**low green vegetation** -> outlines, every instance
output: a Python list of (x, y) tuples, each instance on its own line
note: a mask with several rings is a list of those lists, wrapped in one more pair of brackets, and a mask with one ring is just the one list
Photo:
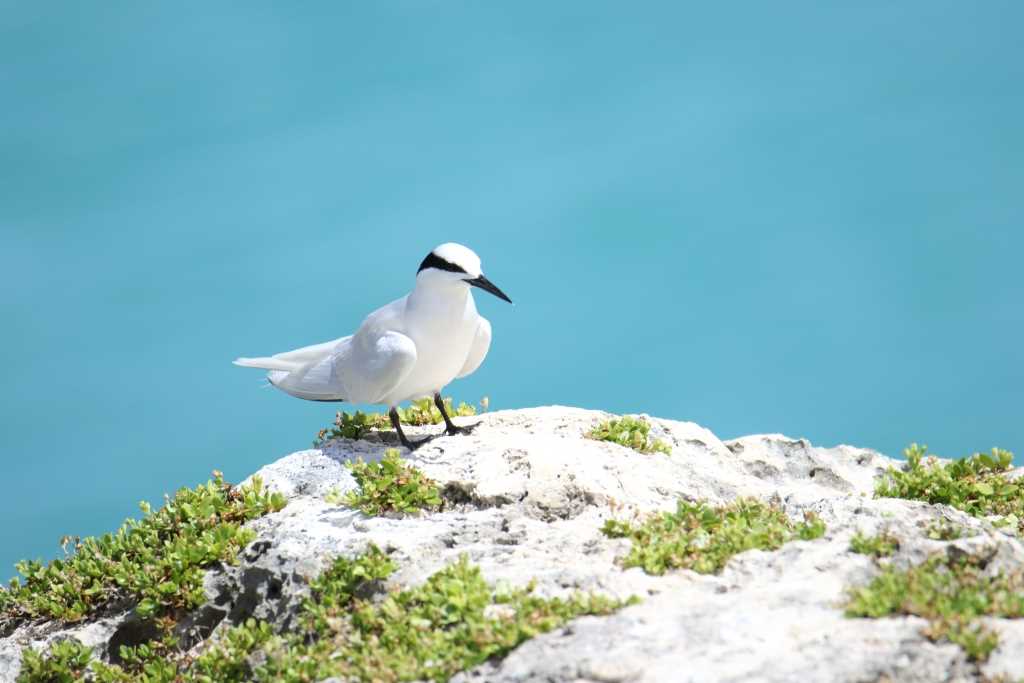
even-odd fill
[(365, 462), (361, 460), (347, 464), (359, 488), (342, 495), (337, 492), (330, 492), (326, 497), (327, 502), (355, 507), (367, 515), (376, 516), (389, 512), (408, 513), (438, 510), (442, 504), (441, 493), (437, 483), (401, 459), (399, 449), (387, 449), (381, 460), (377, 462)]
[(585, 436), (590, 439), (615, 443), (635, 450), (641, 453), (653, 453), (658, 452), (670, 455), (672, 450), (667, 443), (659, 439), (652, 439), (649, 434), (651, 426), (645, 419), (627, 416), (607, 420), (597, 425), (589, 432)]
[[(867, 586), (851, 590), (846, 610), (847, 616), (877, 618), (893, 615), (916, 615), (930, 621), (924, 635), (935, 641), (945, 640), (959, 644), (970, 659), (983, 662), (998, 645), (998, 634), (980, 623), (979, 617), (1019, 618), (1024, 615), (1024, 573), (985, 573), (982, 561), (969, 557), (951, 558), (945, 555), (936, 555), (917, 566), (902, 569), (892, 564), (881, 567), (880, 572)], [(1010, 452), (998, 449), (946, 463), (928, 455), (927, 447), (915, 443), (904, 451), (908, 463), (903, 469), (890, 468), (876, 485), (875, 496), (922, 501), (931, 504), (946, 504), (980, 518), (996, 518), (996, 525), (1011, 526), (1020, 533), (1024, 522), (1024, 479), (1010, 479), (1006, 474), (1012, 469), (1013, 457)], [(855, 537), (850, 548), (880, 558), (895, 549), (881, 537)], [(932, 540), (949, 541), (964, 536), (964, 530), (951, 522), (940, 520), (932, 523), (924, 532)]]
[(967, 535), (962, 527), (952, 522), (944, 520), (936, 520), (927, 527), (926, 531), (926, 535), (929, 539), (943, 541), (955, 540)]
[(890, 468), (876, 486), (876, 496), (917, 500), (933, 504), (947, 504), (977, 517), (1000, 516), (1004, 524), (1022, 529), (1024, 522), (1024, 478), (1010, 480), (1005, 474), (1012, 468), (1013, 454), (1005, 450), (993, 449), (991, 454), (978, 453), (966, 458), (947, 463), (941, 463), (927, 456), (927, 447), (913, 444), (903, 452), (908, 460), (905, 470)]
[(1024, 575), (1020, 572), (991, 574), (984, 571), (981, 562), (971, 557), (949, 558), (944, 555), (937, 555), (914, 567), (901, 569), (891, 565), (882, 567), (880, 573), (867, 586), (851, 590), (846, 608), (846, 616), (876, 618), (894, 615), (914, 615), (930, 620), (924, 635), (935, 641), (946, 640), (959, 644), (971, 660), (984, 661), (998, 645), (998, 634), (978, 622), (979, 617), (1019, 618), (1024, 615)]
[(24, 619), (43, 618), (75, 623), (116, 602), (135, 602), (138, 615), (148, 618), (198, 606), (205, 600), (202, 584), (205, 568), (216, 562), (234, 562), (238, 552), (254, 538), (254, 532), (242, 526), (246, 522), (286, 506), (282, 495), (264, 490), (261, 481), (254, 476), (251, 483), (239, 488), (224, 482), (221, 474), (215, 471), (213, 480), (192, 489), (182, 488), (155, 513), (147, 503), (141, 503), (142, 520), (129, 520), (114, 533), (74, 541), (74, 553), (45, 565), (39, 561), (23, 561), (16, 566), (23, 579), (12, 579), (7, 589), (0, 589), (0, 634)]
[(691, 569), (700, 573), (718, 573), (733, 555), (751, 549), (774, 550), (793, 539), (811, 540), (821, 537), (825, 531), (825, 524), (814, 513), (806, 512), (804, 522), (793, 522), (778, 506), (749, 498), (742, 498), (724, 506), (712, 506), (705, 502), (690, 503), (680, 500), (675, 511), (655, 514), (637, 523), (609, 519), (601, 529), (608, 537), (632, 539), (632, 549), (622, 562), (627, 567), (640, 566), (649, 574), (660, 575), (671, 569)]
[(55, 642), (45, 654), (37, 652), (30, 648), (25, 649), (22, 658), (21, 669), (16, 683), (67, 683), (84, 680), (92, 658), (92, 649), (73, 639)]
[[(893, 615), (915, 615), (929, 620), (925, 635), (935, 641), (947, 640), (959, 644), (970, 659), (983, 662), (998, 645), (998, 634), (980, 623), (979, 617), (1019, 618), (1024, 615), (1024, 573), (987, 575), (981, 561), (968, 557), (950, 558), (945, 555), (936, 555), (917, 566), (901, 569), (892, 564), (881, 567), (879, 574), (866, 586), (851, 590), (846, 610), (847, 616), (877, 618)], [(876, 485), (875, 496), (922, 501), (931, 504), (946, 504), (980, 518), (997, 517), (996, 524), (1011, 526), (1020, 532), (1024, 513), (1024, 480), (1007, 478), (1014, 458), (1010, 452), (998, 449), (946, 463), (929, 456), (926, 447), (915, 443), (904, 451), (907, 463), (904, 469), (890, 468)], [(932, 523), (924, 532), (932, 540), (950, 541), (964, 536), (964, 530), (951, 522), (940, 520)], [(891, 546), (882, 537), (854, 538), (850, 548), (881, 558)]]
[[(398, 410), (402, 423), (416, 426), (441, 424), (444, 419), (431, 398), (425, 398), (416, 401), (412, 401), (409, 408)], [(461, 401), (456, 408), (454, 407), (452, 398), (445, 396), (442, 400), (450, 417), (473, 416), (477, 414), (477, 407)]]
[(87, 668), (102, 683), (169, 683), (304, 682), (336, 677), (346, 680), (391, 682), (420, 680), (445, 681), (458, 672), (509, 652), (522, 642), (583, 614), (608, 614), (624, 604), (600, 596), (577, 594), (565, 599), (545, 599), (533, 595), (531, 588), (495, 590), (487, 584), (478, 569), (464, 557), (433, 575), (423, 585), (392, 593), (375, 603), (364, 598), (369, 587), (388, 577), (396, 568), (383, 552), (372, 545), (363, 556), (353, 559), (340, 558), (312, 584), (310, 597), (303, 603), (294, 632), (275, 635), (267, 624), (253, 620), (228, 630), (193, 658), (183, 653), (157, 654), (150, 649), (147, 659), (136, 660), (127, 668), (90, 661), (87, 647), (60, 643), (44, 655), (26, 653), (20, 683), (80, 680)]
[[(318, 448), (332, 439), (341, 438), (357, 440), (362, 438), (371, 431), (389, 429), (391, 425), (389, 416), (385, 413), (365, 413), (358, 411), (351, 415), (343, 410), (336, 413), (334, 425), (319, 432), (313, 443), (314, 448)], [(397, 408), (402, 424), (417, 426), (439, 424), (443, 422), (443, 417), (430, 397), (412, 401), (409, 408)], [(443, 402), (450, 417), (472, 416), (477, 414), (477, 407), (461, 401), (456, 408), (451, 397), (444, 397)], [(484, 397), (480, 403), (481, 410), (486, 412), (488, 405), (488, 398)]]
[(876, 558), (888, 557), (894, 554), (899, 548), (900, 544), (898, 539), (893, 535), (886, 532), (873, 536), (865, 535), (858, 532), (851, 538), (849, 547), (852, 552), (872, 556)]
[(334, 426), (327, 428), (321, 429), (313, 443), (314, 448), (318, 448), (331, 440), (341, 438), (356, 440), (360, 439), (371, 431), (390, 428), (390, 421), (387, 415), (382, 413), (364, 413), (357, 410), (353, 415), (343, 411), (338, 411), (335, 417)]

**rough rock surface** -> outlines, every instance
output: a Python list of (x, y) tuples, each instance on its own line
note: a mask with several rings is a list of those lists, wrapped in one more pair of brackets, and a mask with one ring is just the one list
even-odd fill
[[(253, 614), (286, 628), (309, 581), (335, 556), (357, 554), (371, 541), (391, 553), (399, 567), (392, 585), (415, 585), (465, 552), (490, 581), (521, 585), (534, 580), (541, 595), (563, 595), (574, 590), (597, 591), (621, 598), (638, 595), (643, 601), (608, 617), (581, 617), (562, 629), (528, 641), (505, 658), (457, 675), (457, 682), (596, 681), (972, 681), (1000, 675), (1024, 678), (1024, 622), (991, 619), (1002, 645), (983, 666), (968, 662), (958, 645), (932, 643), (922, 636), (923, 619), (903, 617), (869, 620), (844, 618), (841, 605), (848, 587), (867, 583), (877, 570), (872, 560), (847, 550), (853, 533), (887, 530), (902, 540), (894, 562), (915, 563), (936, 552), (983, 554), (1004, 567), (1024, 563), (1024, 544), (984, 522), (947, 507), (871, 497), (876, 476), (898, 462), (869, 450), (845, 446), (818, 449), (805, 441), (777, 435), (751, 436), (724, 442), (697, 424), (651, 418), (654, 434), (672, 445), (672, 455), (643, 455), (617, 445), (583, 439), (583, 433), (609, 414), (573, 408), (551, 407), (494, 413), (458, 421), (476, 425), (471, 434), (437, 438), (404, 458), (445, 486), (446, 511), (419, 517), (370, 517), (324, 501), (325, 493), (355, 487), (345, 463), (355, 458), (376, 459), (384, 452), (382, 440), (330, 442), (324, 449), (297, 452), (261, 469), (259, 475), (290, 498), (286, 509), (251, 523), (259, 536), (244, 552), (239, 566), (212, 569), (206, 578), (209, 601), (182, 628), (199, 638)], [(741, 495), (778, 500), (794, 519), (812, 509), (828, 524), (824, 539), (793, 542), (774, 552), (750, 551), (734, 557), (719, 576), (679, 571), (656, 577), (617, 564), (630, 542), (605, 538), (599, 530), (605, 519), (674, 508), (679, 497), (725, 503)], [(111, 650), (140, 636), (127, 611), (68, 631), (42, 626), (23, 627), (0, 643), (0, 682), (15, 679), (22, 646), (42, 647), (55, 638), (70, 635)], [(974, 534), (951, 542), (929, 541), (923, 530), (940, 518), (953, 521)], [(411, 432), (438, 433), (437, 426)]]

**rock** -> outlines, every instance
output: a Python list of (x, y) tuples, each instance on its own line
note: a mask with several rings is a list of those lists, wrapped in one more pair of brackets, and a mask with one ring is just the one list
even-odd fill
[[(848, 588), (866, 583), (878, 571), (872, 560), (847, 550), (853, 534), (886, 531), (901, 539), (893, 562), (909, 566), (939, 551), (987, 557), (993, 571), (1024, 564), (1024, 544), (986, 522), (943, 506), (871, 497), (878, 474), (902, 463), (869, 450), (845, 446), (818, 449), (805, 440), (776, 435), (749, 436), (725, 442), (696, 424), (651, 418), (652, 433), (672, 445), (672, 455), (640, 453), (612, 444), (583, 439), (584, 433), (609, 414), (572, 408), (549, 407), (496, 413), (457, 421), (477, 425), (470, 434), (437, 438), (404, 458), (444, 486), (445, 511), (416, 517), (370, 517), (323, 500), (330, 491), (346, 492), (356, 485), (344, 464), (357, 458), (379, 460), (390, 434), (364, 441), (335, 440), (321, 449), (296, 452), (258, 471), (265, 483), (290, 498), (286, 509), (250, 523), (258, 535), (234, 567), (213, 567), (205, 579), (208, 602), (179, 626), (192, 643), (252, 615), (288, 629), (311, 580), (336, 556), (360, 554), (371, 541), (389, 552), (399, 568), (389, 581), (392, 586), (413, 586), (465, 553), (491, 582), (523, 585), (533, 580), (542, 596), (564, 596), (576, 590), (597, 591), (619, 598), (640, 597), (641, 602), (606, 617), (586, 617), (527, 642), (504, 658), (456, 675), (455, 681), (892, 681), (981, 680), (983, 676), (1024, 677), (1024, 626), (1013, 620), (991, 620), (1003, 639), (987, 665), (969, 663), (958, 645), (932, 643), (920, 634), (925, 621), (911, 616), (871, 620), (845, 618), (841, 607)], [(599, 530), (606, 519), (673, 509), (680, 498), (725, 503), (741, 496), (778, 500), (793, 519), (814, 510), (828, 526), (823, 539), (791, 542), (775, 552), (751, 551), (735, 556), (718, 576), (679, 571), (653, 577), (615, 562), (629, 550), (628, 540), (606, 538)], [(79, 637), (108, 650), (111, 642), (132, 635), (132, 617), (128, 613), (72, 630), (43, 633), (25, 625), (0, 643), (0, 680), (14, 680), (21, 647), (42, 647), (56, 637)], [(972, 534), (951, 543), (929, 540), (923, 530), (940, 519), (953, 522)], [(415, 435), (439, 433), (438, 426), (408, 430)]]
[(0, 681), (14, 681), (16, 678), (20, 669), (21, 647), (18, 643), (11, 638), (0, 640)]

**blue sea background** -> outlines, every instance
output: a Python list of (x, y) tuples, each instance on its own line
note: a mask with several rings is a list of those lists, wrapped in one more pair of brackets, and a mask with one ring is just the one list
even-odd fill
[(494, 324), (494, 344), (482, 370), (448, 389), (459, 400), (489, 396), (493, 409), (565, 404), (697, 421), (724, 437), (777, 431), (823, 444), (852, 443), (896, 455), (914, 439), (949, 457), (997, 446), (1024, 451), (1024, 292), (1020, 272), (1024, 235), (1024, 3), (913, 0), (904, 2), (644, 3), (568, 2), (0, 3), (0, 356), (4, 359), (0, 416), (0, 572), (11, 575), (17, 558), (58, 556), (61, 534), (100, 534), (136, 512), (136, 502), (204, 481), (216, 467), (232, 481), (310, 443), (338, 406), (303, 402), (261, 387), (261, 373), (229, 364), (237, 356), (267, 354), (348, 334), (371, 309), (406, 293), (421, 259), (441, 241), (463, 241), (481, 254), (486, 273), (516, 300), (515, 308), (481, 293), (477, 305)]

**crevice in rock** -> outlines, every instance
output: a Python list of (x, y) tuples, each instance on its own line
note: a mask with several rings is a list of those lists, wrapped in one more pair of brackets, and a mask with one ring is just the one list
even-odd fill
[(763, 460), (758, 460), (745, 463), (744, 466), (747, 472), (761, 479), (776, 479), (781, 475), (781, 471), (773, 465)]
[(274, 578), (274, 574), (261, 567), (246, 567), (239, 577), (239, 591), (228, 614), (229, 621), (234, 624), (242, 623), (254, 614), (257, 608), (267, 596), (266, 588)]
[[(571, 483), (560, 490), (560, 497), (535, 500), (531, 503), (530, 497), (526, 499), (531, 516), (545, 522), (551, 522), (571, 519), (580, 515), (589, 506), (598, 505), (598, 497), (591, 491), (583, 489)], [(602, 496), (602, 501), (606, 499)]]
[(188, 649), (202, 641), (206, 640), (226, 617), (228, 611), (208, 603), (195, 610), (184, 618), (177, 626), (175, 630), (183, 649)]
[(447, 506), (471, 506), (478, 509), (485, 509), (505, 506), (516, 502), (509, 496), (502, 494), (491, 496), (482, 496), (476, 493), (476, 486), (475, 482), (459, 481), (450, 481), (441, 489), (441, 497)]
[(119, 664), (123, 662), (120, 651), (123, 646), (134, 647), (160, 637), (160, 631), (153, 620), (140, 618), (136, 613), (131, 613), (124, 619), (111, 636), (107, 644), (107, 657), (111, 663)]
[(841, 491), (852, 491), (854, 487), (850, 482), (840, 476), (833, 470), (827, 467), (812, 467), (808, 473), (808, 477), (820, 485), (835, 489)]

